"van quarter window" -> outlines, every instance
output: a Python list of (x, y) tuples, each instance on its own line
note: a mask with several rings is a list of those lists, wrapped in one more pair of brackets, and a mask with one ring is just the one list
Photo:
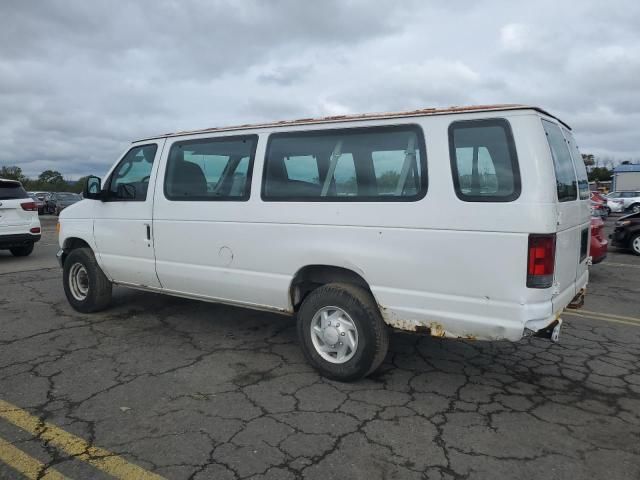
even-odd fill
[(503, 119), (488, 119), (453, 122), (449, 128), (449, 145), (454, 187), (457, 195), (461, 200), (472, 202), (507, 202), (515, 200), (520, 195), (521, 187), (518, 161), (514, 142), (509, 123)]
[(578, 186), (579, 196), (582, 201), (590, 198), (590, 194), (588, 182), (588, 178), (584, 161), (573, 136), (569, 131), (563, 128), (562, 131), (569, 145), (570, 151), (572, 155), (578, 181)]
[(250, 195), (251, 175), (257, 142), (257, 135), (209, 138), (176, 142), (172, 145), (167, 163), (164, 187), (165, 197), (170, 200), (187, 201), (211, 201), (230, 200), (243, 201), (248, 200)]
[(413, 125), (400, 126), (344, 129), (282, 133), (271, 134), (269, 140), (265, 162), (262, 198), (268, 201), (411, 201), (420, 199), (426, 194), (427, 184), (425, 147), (421, 129)]
[(157, 148), (156, 144), (146, 145), (133, 147), (125, 156), (114, 170), (108, 182), (107, 192), (109, 192), (107, 200), (112, 201), (146, 201), (147, 193), (152, 168)]
[(561, 202), (577, 200), (577, 183), (576, 174), (567, 143), (559, 127), (555, 124), (546, 120), (542, 120), (543, 125), (551, 152), (554, 164), (556, 179), (558, 201)]

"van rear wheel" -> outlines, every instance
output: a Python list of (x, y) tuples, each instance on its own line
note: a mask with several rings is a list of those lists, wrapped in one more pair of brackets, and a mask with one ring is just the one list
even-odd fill
[(71, 251), (64, 262), (63, 273), (63, 283), (65, 294), (71, 306), (76, 310), (83, 313), (90, 313), (102, 310), (108, 306), (111, 300), (112, 290), (112, 285), (98, 265), (92, 251), (88, 248), (79, 248)]
[(381, 316), (376, 303), (369, 292), (362, 288), (352, 284), (331, 283), (313, 290), (305, 299), (298, 313), (297, 328), (302, 348), (306, 358), (323, 376), (340, 381), (353, 381), (364, 377), (376, 370), (385, 358), (388, 348), (388, 329)]

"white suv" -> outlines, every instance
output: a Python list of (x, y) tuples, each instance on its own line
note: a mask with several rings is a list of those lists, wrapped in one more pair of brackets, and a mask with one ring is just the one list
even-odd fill
[(620, 192), (613, 192), (607, 195), (607, 204), (611, 211), (620, 213), (628, 210), (633, 213), (637, 213), (640, 212), (640, 192), (636, 191), (624, 191)]
[(41, 239), (41, 228), (38, 216), (38, 209), (36, 204), (23, 188), (20, 182), (0, 178), (0, 249), (9, 249), (14, 256), (29, 256), (33, 250), (35, 243)]

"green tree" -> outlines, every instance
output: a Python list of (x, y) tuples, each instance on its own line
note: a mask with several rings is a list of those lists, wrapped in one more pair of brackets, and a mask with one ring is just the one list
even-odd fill
[(81, 193), (83, 190), (88, 176), (85, 176), (80, 178), (71, 185), (69, 189), (72, 192), (77, 193)]
[(611, 170), (605, 167), (595, 167), (588, 173), (588, 177), (589, 181), (607, 181), (611, 180), (613, 173)]
[(24, 183), (27, 179), (23, 174), (21, 168), (17, 166), (4, 166), (0, 168), (0, 178), (15, 180), (19, 181)]
[(582, 158), (584, 162), (585, 166), (591, 166), (595, 165), (595, 159), (593, 154), (582, 154)]
[(38, 180), (44, 184), (53, 185), (57, 185), (65, 183), (64, 179), (61, 173), (57, 171), (53, 170), (45, 170), (39, 175)]

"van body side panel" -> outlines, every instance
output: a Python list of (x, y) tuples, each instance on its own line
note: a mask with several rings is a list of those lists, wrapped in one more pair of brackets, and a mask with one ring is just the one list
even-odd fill
[[(487, 113), (425, 118), (378, 120), (373, 125), (419, 124), (426, 140), (429, 187), (424, 199), (414, 202), (337, 202), (263, 201), (260, 197), (265, 149), (270, 130), (247, 131), (242, 134), (259, 134), (250, 199), (242, 202), (183, 202), (166, 200), (162, 190), (166, 159), (172, 139), (168, 140), (158, 174), (153, 221), (157, 272), (165, 290), (213, 299), (292, 312), (289, 288), (295, 273), (305, 266), (322, 264), (350, 269), (367, 280), (388, 324), (407, 330), (427, 329), (438, 336), (519, 340), (528, 321), (545, 325), (553, 321), (552, 289), (531, 289), (526, 287), (528, 234), (557, 232), (557, 209), (553, 168), (537, 112), (496, 112), (495, 116), (509, 120), (517, 150), (522, 186), (518, 199), (503, 203), (463, 201), (456, 197), (453, 187), (447, 132), (452, 120), (487, 118)], [(226, 135), (222, 133), (182, 136), (181, 140)], [(304, 126), (295, 126), (286, 131), (309, 130)], [(575, 290), (575, 262), (571, 289)], [(333, 124), (313, 127), (333, 129)]]

